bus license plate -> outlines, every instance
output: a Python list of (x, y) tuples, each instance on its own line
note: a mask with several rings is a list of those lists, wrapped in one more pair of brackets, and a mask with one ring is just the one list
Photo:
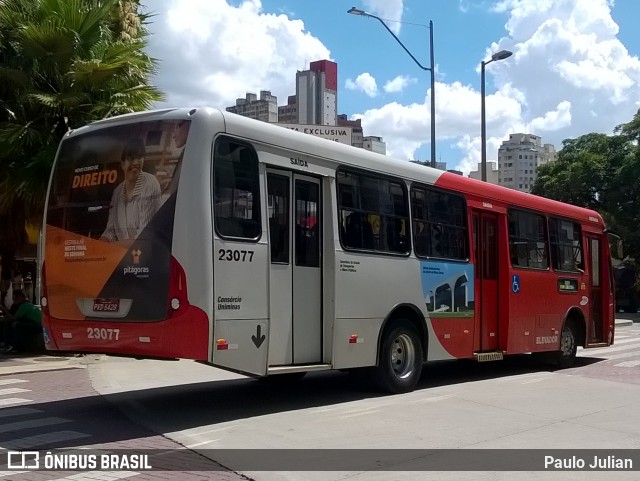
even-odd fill
[(94, 299), (93, 310), (95, 312), (117, 312), (119, 309), (119, 299)]

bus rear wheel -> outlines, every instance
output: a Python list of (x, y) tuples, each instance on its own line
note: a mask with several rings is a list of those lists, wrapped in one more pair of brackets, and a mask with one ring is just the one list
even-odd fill
[(562, 369), (570, 367), (575, 363), (575, 361), (577, 350), (577, 336), (576, 329), (573, 322), (569, 321), (564, 324), (562, 329), (560, 341), (560, 349), (557, 354), (557, 359), (556, 363), (558, 368)]
[(382, 342), (378, 366), (371, 373), (374, 381), (380, 389), (392, 393), (404, 393), (413, 391), (421, 375), (423, 359), (421, 342), (413, 325), (408, 320), (398, 320), (392, 324), (385, 334)]

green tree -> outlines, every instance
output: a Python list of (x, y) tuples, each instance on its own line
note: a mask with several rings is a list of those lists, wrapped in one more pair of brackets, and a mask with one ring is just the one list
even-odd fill
[(148, 82), (156, 67), (156, 61), (143, 52), (147, 44), (146, 16), (139, 13), (140, 8), (138, 0), (0, 0), (0, 222), (0, 254), (6, 261), (25, 240), (24, 221), (37, 225), (41, 222), (49, 174), (58, 144), (67, 131), (95, 120), (115, 115), (148, 109), (156, 101), (162, 100), (163, 95)]
[(627, 253), (636, 259), (640, 259), (640, 204), (637, 200), (640, 196), (640, 149), (637, 144), (640, 139), (640, 109), (631, 122), (616, 127), (613, 135), (590, 133), (577, 138), (565, 140), (556, 160), (539, 168), (536, 181), (532, 189), (532, 193), (565, 202), (594, 209), (602, 215), (610, 229), (621, 235), (624, 240)]

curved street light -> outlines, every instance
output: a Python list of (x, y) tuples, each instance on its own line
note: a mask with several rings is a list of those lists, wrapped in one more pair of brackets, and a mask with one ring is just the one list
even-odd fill
[(513, 52), (506, 50), (501, 50), (491, 56), (490, 60), (481, 62), (481, 177), (482, 181), (487, 181), (487, 170), (486, 147), (486, 123), (485, 100), (485, 67), (490, 63), (496, 61), (503, 60), (511, 56)]
[(430, 30), (430, 67), (426, 67), (421, 64), (400, 40), (380, 17), (369, 13), (363, 10), (353, 7), (346, 12), (355, 15), (363, 16), (377, 19), (399, 44), (417, 65), (420, 69), (431, 72), (431, 159), (430, 166), (436, 168), (435, 124), (435, 82), (434, 59), (433, 36), (433, 22), (429, 20), (429, 26), (424, 25)]

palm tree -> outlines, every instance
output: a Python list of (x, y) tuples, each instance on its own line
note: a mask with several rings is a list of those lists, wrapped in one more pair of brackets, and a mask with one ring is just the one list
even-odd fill
[(0, 222), (0, 255), (5, 266), (25, 240), (25, 221), (36, 226), (41, 222), (49, 174), (58, 144), (65, 132), (95, 120), (115, 115), (148, 109), (156, 101), (162, 100), (163, 95), (147, 82), (156, 69), (156, 61), (145, 53), (147, 32), (145, 28), (146, 16), (139, 13), (140, 7), (136, 0), (0, 0)]

